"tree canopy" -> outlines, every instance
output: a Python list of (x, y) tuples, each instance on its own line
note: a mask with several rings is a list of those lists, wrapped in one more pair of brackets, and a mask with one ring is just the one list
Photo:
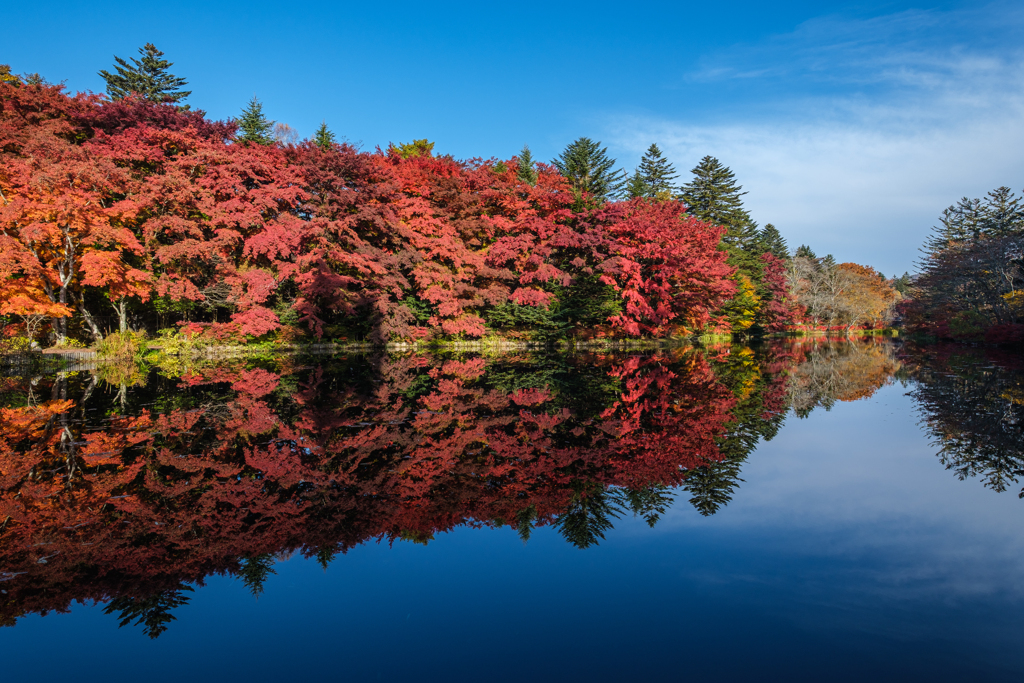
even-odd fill
[(138, 49), (141, 59), (130, 58), (130, 62), (115, 56), (114, 73), (102, 69), (99, 74), (106, 82), (108, 95), (113, 100), (119, 100), (134, 94), (151, 101), (180, 103), (190, 95), (191, 91), (180, 90), (187, 85), (186, 79), (171, 74), (168, 69), (174, 64), (163, 58), (164, 54), (150, 42)]

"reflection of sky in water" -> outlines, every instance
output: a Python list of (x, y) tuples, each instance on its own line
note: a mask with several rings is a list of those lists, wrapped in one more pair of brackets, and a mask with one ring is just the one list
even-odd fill
[(297, 556), (279, 563), (257, 602), (237, 580), (213, 576), (161, 638), (151, 642), (138, 629), (122, 628), (99, 607), (74, 607), (71, 615), (24, 618), (15, 629), (0, 629), (0, 653), (5, 680), (283, 680), (653, 680), (1020, 680), (1024, 670), (1021, 502), (1014, 491), (998, 494), (945, 472), (918, 426), (911, 402), (899, 385), (882, 389), (873, 398), (816, 411), (805, 421), (790, 416), (776, 439), (760, 447), (743, 466), (743, 482), (730, 504), (714, 517), (702, 518), (682, 499), (652, 532), (641, 520), (622, 519), (599, 547), (582, 551), (569, 546), (551, 527), (540, 528), (525, 547), (510, 529), (461, 529), (439, 536), (427, 546), (367, 544), (336, 558), (327, 571)]

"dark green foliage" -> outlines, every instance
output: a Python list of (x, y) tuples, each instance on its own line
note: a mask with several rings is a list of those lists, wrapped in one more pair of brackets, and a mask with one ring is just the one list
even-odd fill
[(607, 324), (609, 317), (620, 314), (622, 306), (621, 298), (612, 287), (601, 282), (597, 274), (583, 275), (576, 278), (572, 285), (565, 287), (558, 287), (555, 292), (556, 300), (553, 306), (553, 319), (566, 328), (590, 328)]
[(758, 236), (758, 250), (762, 253), (770, 253), (780, 259), (785, 261), (789, 259), (789, 252), (787, 243), (781, 234), (773, 224), (768, 223), (761, 230)]
[(902, 295), (906, 296), (908, 293), (913, 283), (913, 278), (907, 271), (903, 275), (893, 280), (893, 287)]
[(712, 156), (705, 156), (691, 172), (693, 176), (692, 180), (681, 187), (681, 198), (688, 207), (688, 213), (703, 221), (726, 227), (731, 232), (736, 232), (752, 223), (751, 218), (742, 205), (741, 197), (746, 194), (740, 186), (736, 185), (734, 173)]
[(648, 197), (648, 187), (638, 169), (630, 177), (625, 186), (625, 193), (628, 198)]
[(815, 260), (817, 259), (816, 255), (810, 247), (806, 245), (801, 245), (795, 252), (794, 256), (798, 258), (806, 258), (811, 260)]
[(613, 519), (620, 518), (622, 511), (615, 498), (604, 485), (594, 482), (585, 483), (577, 481), (572, 484), (574, 492), (565, 512), (556, 519), (554, 526), (566, 540), (578, 548), (584, 549), (596, 544), (605, 538), (604, 534), (613, 527)]
[(674, 180), (678, 177), (674, 167), (664, 157), (656, 144), (652, 144), (648, 149), (634, 175), (625, 189), (629, 197), (641, 197), (670, 199), (675, 190)]
[(688, 472), (683, 488), (690, 493), (689, 503), (703, 516), (710, 516), (715, 514), (730, 501), (738, 483), (743, 481), (739, 476), (743, 459), (727, 459), (722, 461), (708, 462), (705, 466), (694, 468)]
[(138, 50), (142, 59), (131, 58), (131, 64), (115, 55), (115, 74), (102, 69), (98, 74), (106, 81), (108, 94), (112, 100), (119, 100), (135, 93), (150, 101), (179, 103), (190, 95), (192, 91), (184, 91), (180, 89), (188, 83), (185, 79), (172, 74), (167, 70), (174, 64), (163, 58), (164, 53), (159, 50), (150, 42)]
[(688, 213), (703, 221), (727, 228), (721, 241), (729, 253), (729, 263), (757, 283), (762, 279), (762, 264), (759, 249), (759, 234), (756, 224), (742, 205), (742, 187), (736, 184), (734, 173), (715, 158), (706, 155), (692, 171), (693, 179), (682, 187), (681, 198), (687, 206)]
[(190, 601), (190, 597), (183, 595), (183, 591), (193, 592), (193, 588), (180, 582), (176, 589), (164, 591), (142, 598), (123, 596), (115, 598), (103, 609), (105, 614), (117, 613), (120, 620), (119, 629), (134, 622), (133, 626), (143, 625), (143, 633), (152, 639), (159, 637), (167, 629), (170, 622), (177, 619), (169, 612), (173, 609), (186, 604)]
[(588, 195), (591, 201), (600, 204), (618, 197), (623, 191), (625, 184), (625, 171), (613, 169), (617, 160), (608, 157), (607, 148), (602, 148), (599, 143), (583, 136), (567, 146), (560, 156), (551, 162), (568, 181), (579, 198)]
[(662, 485), (653, 484), (639, 489), (624, 489), (619, 492), (621, 500), (625, 507), (633, 512), (634, 516), (641, 516), (651, 528), (655, 526), (661, 515), (665, 513), (674, 501), (669, 488)]
[(276, 572), (273, 568), (273, 556), (267, 553), (244, 557), (237, 575), (254, 596), (258, 598), (263, 591), (263, 585), (268, 577)]
[(336, 142), (335, 136), (328, 128), (325, 121), (323, 121), (314, 134), (313, 139), (314, 144), (322, 150), (326, 151), (330, 151)]
[(246, 142), (264, 145), (274, 144), (274, 139), (272, 133), (274, 121), (268, 120), (263, 113), (263, 104), (254, 96), (243, 111), (241, 116), (238, 120), (238, 134), (236, 138), (236, 142)]
[(517, 513), (515, 523), (517, 532), (521, 540), (526, 543), (532, 534), (533, 528), (538, 515), (535, 505), (532, 504)]
[(933, 234), (925, 244), (925, 253), (936, 254), (954, 245), (975, 241), (984, 237), (1008, 237), (1024, 235), (1024, 210), (1021, 206), (1021, 200), (1007, 187), (1003, 186), (989, 192), (985, 200), (965, 198), (944, 210), (940, 220), (940, 226), (933, 228)]
[(520, 180), (527, 183), (532, 186), (536, 184), (538, 177), (535, 167), (535, 163), (528, 145), (524, 145), (518, 156), (518, 161), (519, 165), (517, 175)]
[(487, 312), (487, 321), (490, 326), (497, 328), (507, 328), (528, 327), (539, 330), (550, 331), (560, 329), (559, 323), (555, 320), (552, 312), (549, 308), (521, 305), (509, 302), (496, 306)]

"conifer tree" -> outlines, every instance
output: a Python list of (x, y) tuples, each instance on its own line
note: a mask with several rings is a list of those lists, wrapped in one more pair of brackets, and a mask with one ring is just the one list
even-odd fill
[(805, 245), (801, 245), (795, 252), (794, 256), (798, 258), (806, 258), (812, 260), (817, 260), (817, 256), (809, 246)]
[(755, 283), (759, 283), (762, 276), (762, 267), (759, 250), (757, 225), (743, 207), (741, 197), (746, 194), (736, 183), (734, 173), (715, 158), (706, 155), (692, 171), (693, 179), (682, 187), (681, 198), (687, 206), (687, 212), (704, 221), (725, 227), (726, 232), (722, 239), (723, 244), (729, 252), (729, 263), (751, 278)]
[(790, 259), (788, 246), (781, 234), (773, 224), (767, 223), (758, 235), (759, 250), (763, 253), (769, 253), (784, 261)]
[(328, 128), (325, 121), (323, 121), (314, 134), (313, 139), (314, 144), (322, 150), (325, 151), (330, 151), (335, 143), (336, 142), (334, 134)]
[(236, 138), (236, 142), (250, 142), (255, 144), (270, 145), (274, 143), (273, 130), (274, 122), (267, 119), (262, 110), (262, 103), (254, 96), (243, 111), (241, 117), (237, 120), (239, 133)]
[(623, 171), (614, 169), (616, 160), (608, 156), (606, 148), (601, 148), (599, 143), (585, 137), (581, 137), (568, 145), (559, 157), (551, 162), (568, 181), (579, 197), (586, 193), (594, 202), (601, 203), (616, 198), (623, 190), (625, 183), (625, 175)]
[(651, 196), (649, 190), (649, 186), (645, 183), (643, 178), (639, 169), (637, 169), (627, 182), (625, 188), (625, 195), (630, 198), (647, 197)]
[(675, 190), (674, 182), (678, 176), (673, 166), (664, 157), (656, 144), (651, 144), (641, 161), (637, 171), (646, 188), (646, 197), (669, 199)]
[(743, 208), (741, 197), (746, 194), (736, 183), (734, 173), (715, 158), (706, 155), (691, 172), (693, 176), (692, 180), (682, 186), (680, 198), (686, 203), (689, 213), (701, 220), (717, 225), (726, 227), (731, 235), (746, 234), (753, 223), (748, 212)]
[(538, 177), (534, 164), (531, 151), (528, 145), (524, 145), (518, 156), (518, 161), (519, 165), (517, 175), (520, 180), (532, 186), (536, 184)]
[(163, 58), (164, 54), (151, 43), (147, 43), (144, 47), (138, 49), (142, 59), (131, 58), (130, 62), (115, 56), (115, 74), (102, 69), (98, 74), (106, 81), (108, 94), (112, 100), (120, 100), (134, 92), (150, 101), (179, 103), (190, 95), (192, 91), (181, 91), (188, 82), (183, 78), (175, 76), (167, 70), (174, 64)]

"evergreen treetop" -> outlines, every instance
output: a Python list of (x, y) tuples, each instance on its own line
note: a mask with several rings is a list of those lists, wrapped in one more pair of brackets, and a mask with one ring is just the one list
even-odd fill
[(656, 144), (651, 144), (640, 163), (637, 172), (645, 187), (646, 193), (642, 196), (667, 199), (671, 197), (675, 189), (674, 182), (678, 176), (673, 166), (663, 156), (661, 151)]
[(569, 182), (577, 196), (588, 195), (594, 202), (601, 203), (616, 198), (622, 191), (625, 184), (625, 171), (614, 169), (616, 160), (608, 156), (606, 148), (601, 148), (599, 143), (585, 137), (581, 137), (568, 145), (558, 158), (551, 162)]
[(807, 258), (813, 260), (817, 259), (816, 255), (810, 247), (806, 245), (801, 245), (795, 252), (794, 256), (798, 258)]
[(115, 56), (115, 74), (102, 69), (98, 74), (106, 81), (108, 94), (112, 100), (119, 100), (135, 93), (150, 101), (179, 103), (190, 95), (191, 91), (180, 90), (188, 83), (185, 79), (175, 76), (167, 70), (174, 64), (163, 58), (164, 54), (150, 42), (138, 50), (142, 59), (131, 58), (130, 62)]
[(325, 151), (330, 151), (336, 142), (334, 134), (328, 128), (325, 121), (323, 121), (314, 134), (313, 139), (314, 144), (322, 150)]
[(681, 198), (688, 207), (688, 213), (704, 221), (725, 227), (732, 230), (751, 223), (751, 219), (747, 211), (743, 209), (741, 197), (746, 194), (736, 183), (734, 173), (712, 156), (705, 156), (691, 172), (693, 176), (692, 180), (681, 187)]
[(789, 259), (789, 251), (787, 243), (776, 227), (772, 224), (768, 222), (760, 232), (758, 239), (760, 253), (769, 253), (784, 261)]
[(649, 188), (642, 175), (639, 169), (636, 169), (633, 175), (630, 177), (625, 186), (625, 195), (630, 198), (647, 197), (651, 196)]
[(410, 143), (400, 143), (392, 148), (403, 158), (411, 158), (423, 156), (427, 157), (432, 156), (432, 151), (436, 143), (431, 142), (427, 139), (415, 139)]
[(239, 133), (236, 137), (236, 141), (242, 143), (247, 142), (264, 145), (274, 144), (273, 129), (274, 121), (268, 120), (263, 113), (261, 102), (254, 96), (243, 111), (241, 117), (237, 120)]
[(520, 180), (532, 186), (536, 184), (538, 177), (534, 164), (531, 151), (528, 145), (524, 145), (518, 156), (518, 170), (517, 175)]

